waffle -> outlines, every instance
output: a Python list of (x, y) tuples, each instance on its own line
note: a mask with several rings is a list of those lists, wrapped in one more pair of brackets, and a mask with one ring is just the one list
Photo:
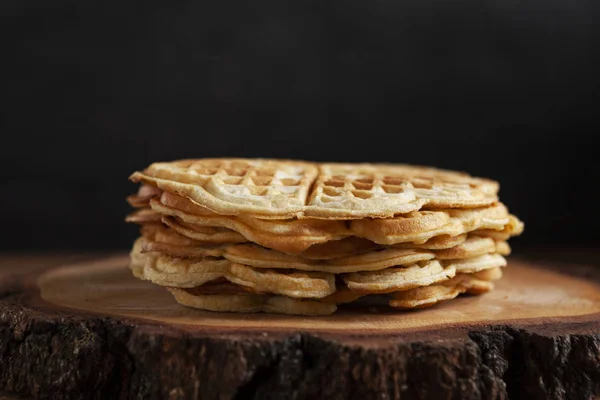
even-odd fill
[(494, 286), (493, 281), (500, 279), (503, 274), (500, 267), (493, 267), (473, 273), (459, 273), (454, 277), (442, 283), (443, 286), (450, 287), (458, 287), (464, 290), (465, 293), (476, 295), (480, 295), (493, 290)]
[(256, 268), (245, 265), (235, 263), (231, 263), (229, 272), (227, 279), (233, 283), (252, 288), (257, 291), (274, 293), (283, 295), (294, 298), (320, 298), (325, 297), (335, 292), (336, 288), (334, 275), (330, 273), (320, 272), (311, 272), (283, 270), (280, 269), (276, 270)]
[[(214, 311), (273, 312), (318, 315), (332, 313), (336, 308), (325, 308), (321, 304), (337, 305), (352, 302), (364, 297), (384, 293), (391, 293), (390, 306), (398, 308), (422, 308), (456, 297), (459, 293), (482, 294), (494, 288), (492, 281), (500, 278), (502, 274), (499, 268), (489, 268), (480, 272), (456, 274), (453, 266), (442, 268), (439, 262), (435, 261), (403, 268), (390, 268), (375, 277), (362, 274), (352, 274), (342, 275), (348, 286), (332, 286), (331, 275), (305, 276), (297, 274), (291, 277), (265, 269), (255, 269), (223, 260), (205, 259), (199, 262), (141, 253), (139, 240), (134, 247), (131, 264), (135, 276), (169, 288), (179, 303), (193, 307)], [(288, 308), (279, 308), (280, 304), (287, 304)], [(261, 271), (266, 271), (267, 278)]]
[(505, 258), (499, 254), (486, 254), (479, 256), (465, 259), (447, 260), (442, 262), (445, 267), (454, 267), (458, 273), (474, 273), (493, 268), (504, 267), (507, 263)]
[(432, 286), (420, 287), (407, 291), (395, 293), (389, 303), (390, 307), (405, 309), (418, 309), (432, 306), (442, 301), (450, 300), (467, 291), (465, 287), (458, 285), (453, 286), (437, 285), (430, 285)]
[(369, 294), (387, 293), (407, 290), (417, 287), (426, 286), (452, 278), (455, 274), (455, 269), (451, 266), (445, 268), (437, 261), (428, 261), (401, 268), (388, 268), (380, 271), (364, 272), (358, 272), (344, 275), (343, 278), (349, 289), (355, 292)]
[(439, 260), (446, 260), (470, 258), (491, 253), (497, 253), (501, 255), (510, 255), (510, 246), (505, 242), (497, 242), (490, 238), (471, 236), (459, 245), (449, 248), (435, 251), (435, 258)]
[[(154, 211), (163, 215), (163, 222), (185, 236), (211, 243), (222, 243), (226, 240), (233, 242), (250, 242), (291, 254), (300, 254), (312, 246), (351, 237), (359, 237), (381, 245), (391, 245), (405, 243), (424, 244), (434, 238), (441, 237), (447, 240), (471, 232), (479, 231), (481, 236), (489, 236), (490, 231), (504, 233), (508, 236), (500, 240), (522, 233), (522, 222), (509, 214), (505, 206), (500, 203), (493, 206), (475, 209), (413, 212), (406, 215), (387, 219), (370, 219), (352, 220), (348, 225), (341, 221), (331, 221), (302, 219), (280, 220), (267, 220), (252, 218), (231, 217), (218, 215), (203, 209), (194, 209), (189, 200), (170, 194), (164, 194), (158, 199), (151, 199), (150, 205)], [(218, 233), (207, 233), (206, 228), (219, 228)], [(197, 214), (191, 212), (204, 212)]]
[(463, 294), (480, 295), (493, 289), (511, 250), (506, 240), (523, 232), (523, 223), (497, 200), (498, 184), (490, 180), (472, 177), (464, 173), (407, 165), (314, 163), (298, 161), (228, 159), (202, 159), (153, 164), (142, 172), (133, 173), (131, 180), (142, 183), (137, 193), (126, 199), (135, 210), (125, 220), (141, 225), (140, 234), (132, 249), (130, 266), (135, 277), (166, 288), (180, 304), (209, 311), (232, 312), (266, 312), (306, 315), (328, 315), (339, 307), (385, 306), (400, 309), (416, 309), (431, 306)]
[(168, 288), (178, 303), (190, 307), (204, 310), (220, 312), (262, 312), (301, 315), (326, 315), (331, 314), (336, 311), (337, 307), (335, 304), (308, 300), (293, 299), (288, 297), (256, 294), (232, 295), (203, 295), (193, 294), (183, 289), (175, 288)]
[(429, 168), (401, 165), (342, 164), (325, 164), (320, 166), (320, 172), (308, 201), (309, 206), (305, 212), (307, 216), (328, 218), (337, 217), (344, 219), (372, 217), (385, 218), (418, 210), (424, 206), (431, 208), (477, 207), (489, 205), (497, 200), (498, 183), (492, 181), (471, 177), (466, 174)]
[(203, 258), (201, 262), (195, 262), (188, 259), (175, 259), (179, 262), (174, 263), (173, 258), (162, 256), (158, 253), (145, 253), (143, 250), (144, 240), (138, 239), (135, 243), (131, 252), (131, 258), (130, 267), (137, 278), (150, 281), (161, 286), (189, 287), (190, 288), (196, 287), (223, 277), (229, 272), (230, 262), (224, 259)]
[[(168, 288), (179, 303), (188, 306), (213, 311), (256, 312), (271, 312), (288, 314), (311, 315), (324, 315), (331, 314), (337, 309), (337, 305), (355, 302), (360, 299), (365, 298), (365, 294), (355, 292), (345, 288), (341, 288), (332, 295), (316, 300), (301, 300), (278, 296), (250, 294), (244, 291), (232, 290), (230, 294), (222, 295), (207, 295), (195, 289), (189, 290), (174, 288)], [(459, 274), (441, 284), (435, 284), (428, 286), (423, 286), (390, 294), (388, 298), (382, 297), (377, 301), (371, 303), (379, 304), (387, 302), (392, 307), (402, 309), (418, 309), (430, 307), (440, 302), (450, 300), (464, 293), (480, 295), (492, 290), (494, 286), (492, 281), (501, 277), (501, 271), (497, 269), (490, 269), (488, 274), (482, 277), (475, 274)]]
[(502, 273), (500, 267), (494, 267), (474, 273), (460, 273), (452, 278), (441, 283), (425, 287), (421, 287), (406, 291), (395, 293), (390, 301), (390, 306), (398, 308), (411, 309), (423, 308), (432, 306), (442, 301), (450, 300), (463, 293), (479, 295), (489, 292), (495, 287), (492, 281), (502, 278)]
[(288, 161), (263, 160), (219, 159), (205, 159), (203, 160), (184, 160), (167, 163), (154, 163), (143, 172), (136, 172), (129, 178), (135, 182), (143, 182), (167, 192), (178, 194), (187, 197), (219, 214), (234, 215), (245, 213), (257, 215), (264, 218), (273, 217), (277, 218), (294, 217), (301, 213), (305, 206), (311, 185), (318, 175), (318, 167), (311, 163)]
[(302, 271), (316, 271), (336, 273), (345, 273), (365, 271), (375, 271), (394, 266), (405, 266), (434, 259), (440, 260), (467, 259), (490, 253), (507, 254), (501, 253), (497, 249), (505, 250), (505, 242), (497, 243), (488, 238), (471, 237), (459, 245), (449, 249), (437, 250), (380, 248), (357, 255), (345, 256), (333, 259), (319, 260), (290, 255), (253, 244), (235, 244), (220, 246), (205, 246), (201, 244), (190, 246), (185, 246), (190, 240), (166, 228), (160, 227), (144, 227), (142, 234), (142, 251), (147, 252), (158, 252), (166, 256), (194, 258), (203, 257), (222, 257), (232, 262), (248, 265), (259, 268), (282, 269), (292, 269)]
[(321, 302), (335, 304), (337, 305), (342, 304), (351, 303), (365, 296), (365, 294), (350, 290), (347, 286), (343, 285), (339, 285), (335, 293), (318, 300)]
[(161, 193), (160, 189), (150, 185), (141, 185), (139, 189), (137, 194), (128, 196), (126, 199), (129, 204), (130, 205), (135, 208), (147, 208), (149, 205), (149, 201), (153, 198), (160, 195)]
[[(502, 266), (506, 261), (499, 255), (480, 256), (462, 260), (446, 261), (443, 266), (438, 260), (412, 262), (404, 261), (405, 266), (388, 267), (399, 263), (389, 261), (389, 257), (381, 257), (380, 254), (390, 250), (360, 256), (338, 262), (339, 266), (352, 265), (351, 270), (362, 271), (347, 273), (347, 269), (322, 266), (317, 270), (304, 271), (292, 263), (286, 263), (275, 259), (271, 266), (268, 261), (258, 261), (269, 257), (260, 254), (249, 261), (257, 266), (248, 265), (248, 260), (231, 259), (227, 258), (227, 248), (220, 258), (210, 256), (197, 259), (171, 257), (152, 252), (144, 253), (144, 239), (138, 239), (132, 253), (132, 260), (136, 260), (132, 268), (136, 277), (148, 280), (162, 286), (184, 287), (193, 288), (221, 278), (246, 288), (251, 288), (254, 292), (278, 294), (296, 298), (321, 298), (331, 295), (336, 291), (335, 276), (340, 276), (351, 291), (363, 294), (372, 294), (396, 292), (444, 281), (454, 277), (458, 268), (463, 273), (473, 273)], [(357, 267), (362, 259), (367, 261), (366, 267)], [(376, 263), (377, 269), (369, 271), (370, 263)]]
[(126, 222), (141, 224), (151, 223), (155, 222), (160, 224), (162, 216), (159, 212), (157, 212), (151, 209), (141, 209), (129, 214), (126, 218)]
[(245, 288), (250, 288), (253, 292), (279, 294), (295, 298), (317, 298), (326, 297), (336, 291), (334, 274), (323, 272), (309, 272), (279, 269), (257, 268), (241, 264), (233, 263), (223, 258), (205, 258), (197, 259), (177, 258), (151, 253), (143, 253), (143, 241), (139, 240), (134, 246), (132, 258), (136, 260), (132, 265), (135, 277), (150, 281), (161, 286), (189, 288), (198, 287), (208, 282), (223, 278), (232, 283), (237, 284)]
[[(351, 235), (343, 221), (300, 220), (296, 219), (286, 220), (269, 220), (254, 218), (232, 217), (219, 215), (211, 212), (198, 215), (198, 209), (189, 206), (190, 201), (182, 198), (178, 198), (171, 194), (166, 194), (159, 199), (153, 199), (150, 203), (153, 210), (167, 217), (173, 227), (181, 233), (192, 235), (198, 228), (207, 227), (225, 228), (240, 234), (240, 239), (260, 244), (264, 246), (292, 253), (298, 253), (303, 251), (315, 244), (325, 243), (329, 241), (342, 239)], [(215, 242), (208, 237), (203, 240)], [(188, 229), (184, 229), (186, 223)]]
[(427, 211), (410, 214), (406, 217), (401, 217), (385, 219), (364, 219), (351, 221), (351, 230), (356, 236), (365, 238), (380, 244), (389, 245), (408, 242), (423, 243), (432, 238), (443, 235), (454, 236), (479, 230), (505, 230), (510, 234), (518, 234), (519, 225), (509, 226), (511, 219), (504, 204), (498, 203), (496, 205), (482, 208), (438, 211)]
[(418, 210), (425, 206), (431, 208), (480, 207), (490, 205), (497, 201), (498, 184), (493, 181), (471, 177), (464, 173), (403, 165), (351, 164), (319, 164), (303, 162), (275, 160), (221, 159), (201, 159), (197, 160), (184, 160), (166, 163), (154, 163), (142, 172), (136, 172), (129, 178), (135, 182), (142, 182), (168, 192), (183, 196), (221, 215), (250, 215), (260, 218), (284, 218), (306, 217), (344, 220), (370, 217), (385, 218)]
[(464, 242), (467, 238), (467, 234), (461, 234), (453, 236), (447, 235), (442, 235), (434, 237), (422, 243), (414, 243), (410, 242), (395, 244), (390, 247), (397, 248), (409, 248), (413, 249), (436, 250), (441, 250), (446, 249), (457, 246)]
[(238, 245), (228, 247), (223, 257), (233, 262), (242, 263), (259, 268), (289, 268), (302, 271), (318, 271), (334, 273), (346, 273), (360, 271), (373, 271), (399, 265), (411, 265), (419, 261), (426, 261), (434, 258), (434, 253), (421, 250), (399, 249), (387, 249), (370, 252), (355, 256), (351, 256), (328, 260), (308, 260), (301, 257), (287, 255), (273, 250), (269, 250), (255, 245)]

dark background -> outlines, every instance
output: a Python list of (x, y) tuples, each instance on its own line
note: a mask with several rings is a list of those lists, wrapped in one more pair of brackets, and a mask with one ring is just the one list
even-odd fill
[(600, 129), (600, 4), (599, 0), (471, 1), (410, 0), (288, 1), (233, 2), (229, 1), (8, 1), (0, 2), (2, 141), (0, 206), (3, 250), (128, 248), (137, 230), (122, 221), (129, 209), (123, 198), (137, 188), (126, 180), (130, 173), (154, 161), (187, 157), (254, 156), (319, 160), (408, 162), (457, 169), (501, 181), (501, 198), (526, 224), (526, 233), (513, 242), (518, 249), (564, 246), (597, 247), (600, 216), (598, 201), (600, 174), (596, 136)]

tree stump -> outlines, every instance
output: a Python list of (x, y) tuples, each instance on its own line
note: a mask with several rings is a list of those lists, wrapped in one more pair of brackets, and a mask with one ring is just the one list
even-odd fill
[(255, 398), (314, 399), (318, 398), (387, 399), (593, 399), (600, 394), (600, 269), (568, 265), (558, 268), (511, 259), (494, 292), (478, 297), (463, 297), (423, 310), (407, 312), (369, 308), (342, 308), (333, 316), (309, 317), (263, 314), (238, 314), (203, 312), (179, 306), (166, 290), (133, 278), (127, 267), (127, 256), (117, 256), (65, 266), (56, 265), (58, 260), (37, 259), (33, 262), (18, 258), (5, 260), (0, 267), (0, 389), (46, 399), (240, 399)]

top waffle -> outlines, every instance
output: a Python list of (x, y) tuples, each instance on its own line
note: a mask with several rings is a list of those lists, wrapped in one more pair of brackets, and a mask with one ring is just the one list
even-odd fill
[(472, 177), (465, 173), (416, 166), (379, 164), (323, 164), (278, 160), (252, 159), (200, 159), (151, 164), (144, 172), (136, 172), (129, 178), (135, 182), (143, 182), (161, 189), (190, 199), (196, 203), (218, 214), (248, 216), (265, 219), (306, 218), (341, 219), (386, 218), (423, 209), (469, 208), (488, 206), (497, 201), (498, 183), (490, 180)]

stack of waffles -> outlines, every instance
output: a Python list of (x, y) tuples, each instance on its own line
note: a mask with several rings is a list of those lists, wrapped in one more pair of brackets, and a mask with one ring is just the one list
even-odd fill
[(399, 164), (322, 164), (294, 161), (251, 159), (199, 159), (152, 164), (142, 172), (135, 172), (129, 179), (141, 183), (138, 193), (127, 198), (135, 210), (126, 220), (141, 225), (141, 234), (132, 248), (130, 266), (135, 276), (166, 288), (181, 305), (212, 311), (265, 312), (312, 315), (332, 314), (342, 303), (379, 304), (399, 309), (423, 308), (465, 294), (477, 295), (493, 290), (493, 282), (501, 277), (510, 249), (506, 239), (522, 232), (524, 226), (498, 199), (499, 183), (457, 172)]

